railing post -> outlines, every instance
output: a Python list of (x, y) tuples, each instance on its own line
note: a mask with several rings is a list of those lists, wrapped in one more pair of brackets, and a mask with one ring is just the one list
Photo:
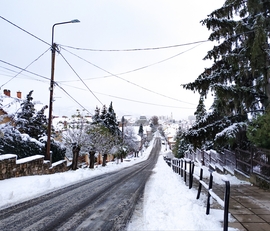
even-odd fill
[(191, 189), (193, 184), (193, 180), (194, 166), (194, 161), (190, 161), (190, 165), (189, 180), (189, 189)]
[(183, 177), (183, 159), (181, 159), (181, 177)]
[(186, 163), (186, 158), (184, 161), (184, 181), (186, 184), (186, 166), (187, 168)]
[(180, 159), (178, 159), (178, 175), (180, 175), (181, 171), (180, 163)]
[(207, 205), (206, 212), (207, 216), (210, 212), (210, 201), (211, 195), (209, 191), (213, 188), (212, 187), (213, 179), (212, 170), (209, 169), (210, 173), (210, 177), (208, 191)]
[[(202, 185), (200, 181), (199, 183), (198, 191), (196, 199), (199, 199), (200, 197), (200, 196)], [(200, 168), (200, 180), (201, 182), (203, 178), (203, 168)]]
[(230, 190), (230, 183), (229, 181), (225, 181), (225, 187), (224, 202), (224, 220), (223, 231), (228, 231), (228, 218), (229, 206)]
[(204, 152), (205, 151), (201, 150), (202, 156), (202, 165), (204, 166), (205, 165), (205, 161)]

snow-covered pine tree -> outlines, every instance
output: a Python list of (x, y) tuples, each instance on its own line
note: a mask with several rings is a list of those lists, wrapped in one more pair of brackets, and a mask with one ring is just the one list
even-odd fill
[(200, 121), (201, 120), (205, 118), (203, 117), (205, 117), (207, 113), (204, 102), (204, 97), (200, 96), (199, 104), (198, 105), (196, 110), (194, 114), (196, 117), (196, 121)]
[(142, 139), (144, 131), (143, 129), (143, 125), (141, 124), (140, 124), (139, 131), (138, 130), (138, 134)]
[(29, 132), (29, 135), (34, 138), (38, 140), (41, 137), (46, 135), (48, 126), (48, 121), (45, 115), (44, 114), (45, 110), (49, 107), (46, 105), (44, 106), (43, 106), (41, 110), (36, 113), (32, 120), (32, 128)]
[(33, 118), (35, 114), (35, 110), (32, 95), (33, 91), (34, 90), (30, 91), (26, 97), (26, 99), (21, 103), (21, 107), (18, 111), (15, 118), (15, 127), (22, 133), (30, 134), (28, 133), (30, 133), (33, 126)]
[(227, 146), (231, 147), (237, 143), (239, 145), (240, 140), (236, 140), (240, 134), (245, 132), (248, 113), (258, 113), (268, 107), (270, 98), (269, 83), (269, 46), (268, 42), (269, 32), (269, 15), (270, 5), (269, 1), (251, 0), (227, 0), (223, 6), (210, 14), (207, 19), (203, 20), (202, 24), (212, 31), (209, 40), (219, 42), (219, 45), (213, 47), (204, 58), (205, 60), (209, 59), (214, 61), (212, 67), (206, 69), (194, 82), (182, 85), (185, 89), (196, 91), (205, 99), (210, 91), (214, 96), (214, 101), (211, 107), (211, 111), (204, 118), (198, 118), (195, 125), (191, 128), (187, 134), (188, 140), (196, 147), (201, 147), (205, 145), (209, 148), (214, 145), (222, 147)]
[(111, 102), (106, 114), (105, 115), (104, 122), (105, 126), (109, 129), (112, 135), (120, 136), (120, 131), (119, 129), (117, 120), (116, 115), (113, 108), (112, 103), (113, 102)]
[(104, 104), (100, 113), (100, 117), (99, 115), (100, 120), (99, 124), (105, 125), (105, 122), (104, 122), (106, 118), (107, 110), (106, 104), (105, 106)]
[(100, 112), (100, 107), (99, 109), (96, 105), (95, 113), (92, 118), (92, 124), (97, 124), (101, 123)]
[(18, 159), (43, 153), (44, 145), (40, 142), (32, 138), (28, 135), (26, 134), (22, 134), (15, 128), (11, 125), (7, 123), (8, 124), (1, 124), (0, 127), (1, 132), (2, 130), (2, 135), (0, 141), (0, 155), (3, 154), (12, 153), (17, 155)]

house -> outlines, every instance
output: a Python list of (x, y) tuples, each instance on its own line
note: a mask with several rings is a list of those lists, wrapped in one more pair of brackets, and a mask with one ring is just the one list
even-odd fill
[(138, 120), (136, 121), (136, 125), (140, 126), (142, 124), (144, 126), (149, 124), (148, 120), (147, 120), (146, 116), (140, 116)]
[(0, 94), (0, 124), (11, 122), (13, 117), (20, 107), (20, 105), (22, 101), (21, 98), (22, 94), (19, 90), (16, 94), (16, 97), (12, 97), (11, 95), (11, 91), (6, 89), (4, 89), (3, 94)]

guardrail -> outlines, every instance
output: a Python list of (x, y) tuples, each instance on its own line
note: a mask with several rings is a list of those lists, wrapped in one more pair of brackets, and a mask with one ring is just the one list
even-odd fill
[(197, 196), (196, 199), (199, 199), (201, 194), (202, 186), (206, 189), (208, 194), (207, 198), (206, 213), (208, 216), (210, 213), (210, 201), (211, 197), (217, 201), (224, 209), (223, 230), (224, 231), (228, 231), (228, 218), (229, 209), (230, 187), (230, 182), (225, 178), (221, 179), (224, 181), (225, 185), (224, 200), (221, 199), (213, 190), (213, 175), (212, 173), (216, 170), (210, 165), (209, 167), (210, 177), (208, 185), (203, 180), (203, 169), (201, 165), (200, 166), (200, 174), (198, 177), (194, 172), (195, 163), (189, 159), (185, 158), (179, 159), (176, 158), (172, 159), (170, 165), (169, 165), (168, 161), (169, 160), (164, 158), (164, 160), (165, 160), (175, 173), (179, 174), (183, 179), (184, 177), (184, 182), (187, 182), (187, 174), (189, 177), (189, 189), (191, 189), (193, 185), (193, 178), (197, 179), (199, 183)]

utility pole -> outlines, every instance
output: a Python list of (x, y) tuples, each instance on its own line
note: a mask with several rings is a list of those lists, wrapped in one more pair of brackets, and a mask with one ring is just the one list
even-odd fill
[(50, 153), (51, 145), (51, 137), (52, 119), (53, 97), (54, 79), (55, 60), (55, 54), (57, 46), (58, 45), (54, 43), (54, 27), (57, 25), (72, 23), (76, 23), (80, 22), (80, 21), (76, 19), (70, 21), (57, 23), (52, 26), (52, 38), (51, 53), (52, 51), (51, 58), (51, 75), (50, 86), (49, 90), (50, 90), (49, 109), (48, 129), (47, 132), (47, 145), (46, 154), (44, 159), (46, 160), (50, 160), (51, 163), (51, 151)]

